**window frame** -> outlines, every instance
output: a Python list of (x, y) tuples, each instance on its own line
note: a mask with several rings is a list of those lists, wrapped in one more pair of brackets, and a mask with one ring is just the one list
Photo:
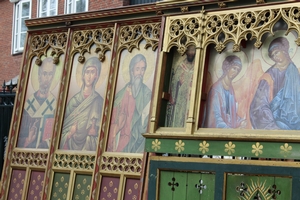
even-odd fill
[(40, 15), (42, 14), (42, 1), (44, 0), (38, 0), (38, 8), (37, 17), (46, 17), (53, 16), (58, 14), (58, 0), (54, 0), (55, 2), (55, 11), (54, 15), (50, 15), (51, 5), (51, 0), (48, 0), (47, 3), (46, 14), (45, 16)]
[[(76, 10), (76, 1), (79, 1), (77, 0), (65, 0), (65, 14), (68, 14), (77, 13)], [(85, 0), (86, 4), (85, 5), (85, 10), (82, 12), (87, 12), (88, 10), (89, 4), (89, 0)], [(69, 10), (69, 4), (71, 4), (71, 10)]]
[[(26, 19), (31, 19), (31, 14), (32, 10), (31, 5), (31, 0), (22, 0), (14, 4), (13, 20), (13, 24), (12, 33), (13, 37), (12, 48), (12, 54), (22, 53), (24, 49), (26, 38), (25, 36), (24, 46), (21, 46), (21, 36), (22, 34), (26, 34), (27, 30), (29, 29), (26, 29), (26, 31), (22, 31), (22, 19), (24, 19), (24, 24)], [(23, 7), (22, 5), (26, 3), (29, 3), (29, 11), (28, 15), (24, 16), (22, 16)]]

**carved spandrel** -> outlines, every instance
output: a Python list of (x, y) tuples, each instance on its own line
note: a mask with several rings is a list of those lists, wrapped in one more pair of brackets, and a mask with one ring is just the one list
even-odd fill
[(152, 50), (155, 50), (158, 46), (160, 29), (162, 24), (158, 23), (148, 23), (150, 24), (135, 25), (125, 26), (121, 28), (119, 42), (120, 42), (119, 49), (126, 49), (130, 52), (135, 48), (139, 48), (139, 43), (144, 39), (146, 42), (145, 48), (152, 47)]
[(105, 53), (110, 50), (111, 50), (112, 42), (114, 34), (114, 29), (112, 28), (102, 28), (104, 29), (84, 30), (80, 31), (76, 31), (72, 39), (72, 43), (73, 47), (72, 49), (72, 53), (78, 53), (81, 55), (77, 58), (80, 63), (84, 63), (85, 59), (84, 52), (89, 52), (92, 45), (95, 44), (96, 48), (95, 52), (98, 53), (98, 58), (102, 63), (105, 59)]
[[(205, 32), (205, 42), (204, 46), (209, 43), (215, 43), (217, 52), (221, 52), (225, 49), (226, 43), (233, 42), (235, 46), (235, 51), (240, 51), (238, 47), (243, 39), (248, 39), (247, 36), (251, 36), (251, 40), (255, 39), (257, 41), (253, 44), (256, 48), (260, 48), (262, 44), (261, 40), (265, 33), (269, 33), (273, 34), (273, 29), (275, 25), (279, 20), (283, 19), (287, 25), (287, 33), (289, 33), (292, 29), (299, 33), (300, 31), (299, 21), (300, 17), (300, 8), (295, 7), (291, 8), (278, 8), (253, 11), (240, 12), (220, 15), (208, 15), (208, 20), (206, 21)], [(299, 46), (300, 42), (299, 37), (296, 42)]]
[(53, 62), (54, 64), (58, 64), (60, 55), (62, 55), (65, 51), (65, 50), (67, 43), (67, 33), (63, 32), (64, 33), (57, 33), (40, 35), (36, 35), (31, 38), (30, 55), (32, 57), (36, 56), (37, 58), (36, 60), (36, 64), (40, 66), (42, 63), (41, 57), (47, 55), (47, 52), (50, 47), (51, 49), (51, 56), (53, 56)]

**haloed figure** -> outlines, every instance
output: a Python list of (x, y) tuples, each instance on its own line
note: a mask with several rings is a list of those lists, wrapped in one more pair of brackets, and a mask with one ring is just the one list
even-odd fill
[[(53, 62), (53, 58), (49, 57), (43, 60), (41, 65), (38, 69), (38, 79), (39, 87), (37, 91), (26, 100), (22, 119), (21, 126), (18, 143), (17, 147), (34, 148), (48, 148), (49, 146), (52, 134), (52, 128), (54, 117), (56, 103), (56, 99), (54, 95), (50, 92), (50, 88), (53, 81), (54, 75), (55, 77), (56, 66)], [(46, 130), (44, 124), (48, 124), (48, 127), (52, 127)]]
[(250, 115), (251, 123), (254, 129), (275, 129), (296, 130), (300, 130), (300, 77), (298, 69), (292, 61), (289, 55), (289, 41), (283, 37), (278, 37), (271, 42), (268, 49), (268, 54), (275, 64), (265, 72), (265, 73), (260, 79), (260, 81), (250, 107)]
[(93, 58), (88, 59), (83, 68), (82, 73), (82, 79), (83, 83), (82, 86), (81, 91), (73, 96), (68, 103), (65, 113), (65, 117), (63, 125), (62, 136), (60, 146), (61, 149), (72, 150), (76, 150), (95, 151), (97, 147), (98, 135), (99, 128), (102, 112), (103, 99), (98, 92), (95, 91), (95, 86), (99, 78), (101, 71), (101, 62), (95, 57), (91, 57)]
[(196, 49), (194, 45), (192, 45), (187, 48), (186, 54), (186, 58), (179, 64), (172, 69), (170, 89), (170, 93), (171, 97), (168, 103), (168, 113), (166, 125), (169, 127), (185, 127), (185, 122), (187, 118), (189, 110), (189, 105), (191, 92), (192, 84), (194, 69), (194, 64), (195, 64), (194, 60), (196, 52)]
[(129, 65), (130, 81), (116, 94), (114, 102), (113, 109), (110, 131), (109, 134), (108, 151), (121, 152), (140, 153), (144, 151), (144, 144), (145, 140), (142, 134), (147, 132), (146, 131), (148, 123), (151, 99), (151, 95), (152, 93), (148, 86), (143, 83), (144, 76), (147, 68), (147, 64), (146, 59), (143, 54), (136, 54), (131, 60)]
[(232, 85), (233, 80), (240, 72), (242, 68), (242, 64), (240, 58), (231, 54), (230, 56), (226, 57), (222, 65), (223, 74), (218, 80), (218, 81), (213, 84), (209, 92), (208, 97), (207, 103), (205, 120), (204, 127), (211, 128), (246, 128), (246, 120), (241, 118), (237, 115), (236, 102), (234, 92)]

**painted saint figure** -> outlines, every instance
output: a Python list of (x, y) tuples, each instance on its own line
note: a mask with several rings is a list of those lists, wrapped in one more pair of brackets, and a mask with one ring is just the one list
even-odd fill
[(168, 110), (166, 126), (170, 127), (185, 127), (185, 122), (187, 118), (189, 110), (189, 105), (191, 93), (192, 84), (194, 69), (194, 61), (196, 50), (194, 45), (192, 45), (187, 48), (186, 57), (179, 65), (172, 69), (171, 79), (170, 92), (170, 99), (168, 103)]
[(300, 77), (298, 69), (292, 61), (289, 55), (289, 41), (284, 37), (278, 37), (271, 42), (268, 49), (268, 55), (275, 63), (272, 67), (267, 70), (260, 79), (255, 95), (250, 106), (250, 120), (254, 129), (273, 129), (296, 130), (300, 130)]
[(73, 150), (95, 151), (97, 147), (99, 127), (102, 113), (103, 99), (97, 91), (95, 91), (95, 86), (99, 78), (101, 71), (101, 63), (98, 58), (94, 57), (88, 59), (84, 65), (82, 71), (82, 79), (83, 83), (80, 91), (71, 98), (66, 107), (65, 116), (63, 124), (62, 135), (60, 145), (60, 149)]
[(115, 97), (113, 108), (110, 131), (109, 134), (108, 151), (121, 152), (140, 153), (144, 151), (144, 143), (145, 141), (142, 134), (146, 132), (149, 116), (151, 97), (151, 90), (143, 83), (143, 79), (147, 66), (146, 58), (141, 54), (137, 54), (131, 59), (129, 67), (130, 78), (130, 82), (125, 85), (125, 87), (118, 92)]
[(218, 81), (213, 84), (209, 92), (207, 101), (206, 114), (205, 118), (204, 127), (209, 128), (245, 128), (247, 123), (245, 119), (243, 119), (237, 115), (237, 103), (235, 97), (234, 90), (232, 86), (232, 82), (235, 77), (239, 74), (242, 68), (241, 60), (238, 56), (230, 55), (225, 58), (222, 65), (223, 74), (218, 80)]
[(50, 140), (51, 140), (55, 109), (56, 105), (56, 99), (54, 95), (50, 92), (50, 87), (52, 83), (55, 73), (57, 65), (53, 64), (53, 59), (49, 57), (44, 59), (41, 66), (38, 69), (38, 77), (39, 89), (32, 95), (27, 99), (24, 106), (24, 110), (21, 125), (20, 132), (17, 147), (34, 148), (49, 148)]

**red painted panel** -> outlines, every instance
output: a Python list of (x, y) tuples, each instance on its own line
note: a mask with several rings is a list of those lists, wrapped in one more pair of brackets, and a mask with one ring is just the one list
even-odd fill
[(42, 191), (44, 183), (44, 172), (36, 171), (32, 171), (30, 180), (29, 184), (29, 188), (28, 192), (27, 197), (28, 200), (32, 200), (41, 199), (42, 195)]
[(126, 185), (124, 193), (124, 200), (137, 200), (138, 198), (140, 186), (140, 180), (138, 179), (127, 179), (126, 181)]
[(26, 176), (26, 171), (24, 170), (13, 170), (11, 179), (9, 192), (8, 199), (9, 200), (21, 200), (22, 198), (23, 189), (25, 176)]
[(118, 196), (118, 192), (120, 179), (117, 177), (103, 177), (102, 180), (100, 194), (99, 200), (116, 200)]

